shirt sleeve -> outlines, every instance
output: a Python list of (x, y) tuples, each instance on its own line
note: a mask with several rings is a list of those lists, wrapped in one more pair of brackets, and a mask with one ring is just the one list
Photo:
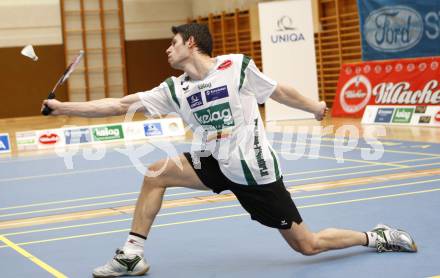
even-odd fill
[[(253, 94), (256, 98), (258, 103), (261, 104), (265, 102), (270, 96), (274, 91), (277, 85), (277, 82), (263, 74), (256, 66), (253, 60), (251, 58), (248, 65), (244, 71), (245, 79), (242, 90), (248, 91)], [(244, 59), (248, 58), (245, 55)]]
[(155, 116), (166, 115), (172, 112), (176, 112), (174, 106), (172, 105), (168, 96), (168, 92), (166, 88), (166, 84), (163, 83), (156, 87), (151, 90), (137, 93), (148, 115)]

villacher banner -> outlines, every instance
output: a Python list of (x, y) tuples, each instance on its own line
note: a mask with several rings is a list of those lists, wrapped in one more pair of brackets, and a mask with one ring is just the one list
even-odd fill
[(362, 117), (364, 110), (367, 105), (378, 105), (399, 106), (403, 105), (420, 106), (440, 105), (440, 57), (381, 61), (347, 64), (343, 65), (340, 72), (336, 95), (333, 105), (332, 116), (339, 117)]

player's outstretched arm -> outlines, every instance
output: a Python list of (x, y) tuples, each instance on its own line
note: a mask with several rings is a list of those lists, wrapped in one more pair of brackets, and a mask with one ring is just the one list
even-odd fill
[(57, 100), (53, 99), (43, 101), (42, 108), (43, 110), (45, 104), (53, 110), (51, 115), (62, 115), (86, 117), (101, 117), (121, 115), (125, 114), (131, 107), (136, 106), (136, 108), (143, 108), (140, 100), (138, 94), (131, 94), (133, 95), (128, 95), (121, 98), (106, 98), (98, 100), (89, 101), (85, 102), (61, 102)]
[(274, 92), (272, 93), (271, 98), (276, 101), (280, 103), (284, 104), (290, 107), (300, 109), (310, 113), (314, 114), (315, 118), (320, 121), (327, 115), (328, 109), (324, 101), (319, 102), (311, 99), (299, 93), (296, 89), (291, 86), (283, 84), (278, 84)]

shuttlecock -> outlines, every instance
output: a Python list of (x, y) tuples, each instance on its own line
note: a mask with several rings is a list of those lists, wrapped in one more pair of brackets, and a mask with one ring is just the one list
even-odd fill
[(37, 61), (38, 59), (38, 58), (35, 53), (32, 45), (28, 45), (26, 46), (22, 49), (21, 54), (30, 58), (34, 61)]

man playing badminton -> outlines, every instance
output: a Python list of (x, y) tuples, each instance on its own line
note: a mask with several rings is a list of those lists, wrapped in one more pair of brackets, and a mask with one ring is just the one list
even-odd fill
[(169, 78), (152, 90), (130, 95), (117, 99), (106, 99), (84, 102), (60, 102), (56, 100), (45, 100), (42, 104), (48, 106), (54, 115), (67, 115), (89, 117), (124, 115), (135, 104), (151, 115), (165, 115), (176, 111), (193, 130), (195, 135), (200, 137), (202, 143), (199, 150), (192, 153), (183, 153), (179, 158), (183, 166), (179, 167), (174, 163), (166, 163), (164, 159), (149, 165), (149, 171), (157, 171), (164, 167), (164, 171), (156, 177), (145, 176), (135, 209), (131, 230), (123, 248), (118, 249), (113, 259), (103, 266), (96, 268), (93, 272), (94, 277), (113, 277), (125, 275), (143, 275), (150, 269), (144, 258), (144, 244), (154, 220), (160, 209), (165, 190), (169, 187), (184, 187), (201, 190), (211, 190), (216, 193), (230, 189), (251, 217), (263, 225), (277, 229), (292, 248), (305, 255), (314, 255), (325, 251), (362, 245), (375, 248), (378, 252), (391, 251), (417, 252), (416, 245), (408, 233), (381, 224), (369, 232), (361, 232), (331, 228), (312, 233), (304, 223), (284, 184), (279, 160), (276, 153), (269, 144), (258, 108), (258, 103), (264, 103), (269, 97), (288, 106), (312, 113), (317, 120), (322, 120), (328, 111), (325, 102), (317, 102), (303, 96), (290, 86), (279, 84), (261, 73), (250, 58), (240, 54), (235, 54), (211, 57), (212, 39), (207, 26), (192, 23), (171, 28), (174, 36), (166, 52), (170, 66), (184, 72), (181, 76)]

